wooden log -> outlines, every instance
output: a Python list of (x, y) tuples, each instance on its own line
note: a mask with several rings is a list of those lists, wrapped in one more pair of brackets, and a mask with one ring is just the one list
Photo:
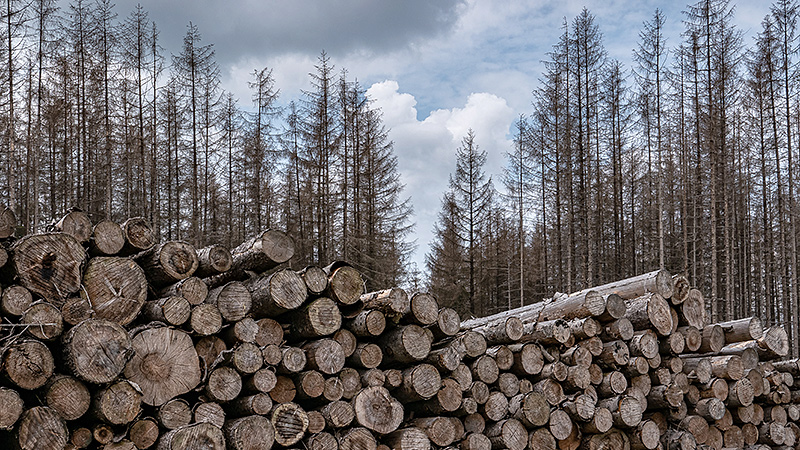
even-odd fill
[(599, 400), (596, 406), (605, 408), (612, 412), (614, 426), (622, 428), (632, 428), (638, 426), (642, 419), (643, 409), (641, 402), (633, 396), (627, 396), (623, 395), (605, 399)]
[(501, 372), (496, 383), (497, 389), (509, 398), (513, 397), (519, 393), (520, 381), (518, 377), (512, 373), (508, 372)]
[(671, 274), (665, 270), (658, 270), (651, 272), (599, 286), (590, 288), (602, 295), (614, 293), (626, 300), (637, 298), (649, 293), (654, 293), (659, 295), (664, 298), (669, 298), (673, 295), (674, 287), (674, 283)]
[(58, 231), (73, 236), (79, 243), (83, 244), (88, 243), (92, 235), (92, 223), (88, 216), (85, 212), (78, 210), (73, 210), (61, 218), (54, 226), (55, 231)]
[(147, 290), (148, 286), (144, 271), (129, 258), (109, 257), (95, 257), (90, 260), (83, 277), (83, 286), (82, 295), (85, 294), (90, 302), (95, 317), (116, 322), (124, 326), (132, 322), (139, 314), (147, 298)]
[[(488, 345), (492, 345), (507, 344), (519, 341), (524, 334), (523, 323), (518, 317), (508, 317), (500, 319), (470, 328), (469, 330), (475, 332), (482, 334), (486, 339)], [(465, 329), (462, 325), (462, 330)]]
[(371, 369), (378, 367), (382, 361), (383, 353), (380, 347), (375, 344), (367, 342), (362, 342), (357, 345), (353, 355), (347, 358), (348, 363), (358, 368)]
[(665, 298), (659, 294), (650, 293), (627, 301), (627, 311), (626, 316), (631, 322), (635, 330), (644, 330), (648, 328), (652, 328), (661, 336), (666, 336), (672, 333), (673, 324), (671, 312), (671, 308)]
[[(385, 316), (381, 311), (377, 310), (364, 309), (354, 317), (344, 321), (344, 326), (356, 336), (366, 338), (373, 338), (381, 335), (384, 331), (386, 327), (386, 320)], [(334, 302), (330, 300), (334, 307), (338, 308)]]
[(233, 450), (270, 450), (275, 442), (275, 431), (270, 421), (266, 418), (260, 415), (251, 415), (230, 420), (224, 424), (223, 429), (228, 447)]
[(133, 350), (132, 344), (127, 332), (118, 323), (97, 319), (87, 319), (67, 331), (64, 335), (62, 343), (64, 351), (64, 360), (70, 372), (81, 380), (95, 384), (103, 384), (111, 382), (122, 372)]
[(703, 328), (701, 332), (702, 336), (701, 347), (697, 350), (702, 353), (706, 353), (709, 352), (716, 353), (721, 350), (725, 343), (724, 330), (723, 332), (722, 327), (716, 324), (711, 324)]
[(325, 297), (320, 297), (310, 302), (297, 310), (292, 312), (290, 320), (292, 327), (291, 336), (299, 338), (317, 338), (330, 335), (337, 331), (342, 325), (342, 319), (341, 314), (337, 305), (333, 300)]
[(225, 363), (237, 370), (241, 375), (249, 375), (254, 373), (260, 369), (263, 365), (263, 358), (261, 350), (255, 344), (246, 342), (240, 342), (228, 353), (224, 354), (224, 359)]
[(162, 289), (157, 292), (157, 297), (179, 296), (185, 298), (190, 305), (195, 306), (203, 303), (208, 295), (208, 288), (202, 280), (195, 276), (191, 276), (175, 283)]
[(60, 310), (50, 303), (43, 301), (37, 301), (27, 308), (20, 319), (20, 325), (23, 325), (26, 333), (36, 339), (44, 341), (50, 341), (61, 336), (63, 329), (63, 320)]
[(353, 407), (347, 402), (339, 400), (340, 401), (333, 401), (326, 404), (318, 410), (322, 415), (325, 420), (326, 426), (330, 431), (347, 427), (351, 424), (355, 417), (355, 413)]
[(243, 319), (250, 311), (252, 306), (252, 296), (246, 287), (241, 283), (237, 281), (233, 281), (209, 290), (204, 302), (216, 306), (224, 321), (233, 322)]
[(143, 306), (141, 312), (142, 316), (148, 320), (153, 321), (159, 321), (170, 325), (179, 326), (185, 323), (189, 320), (192, 311), (191, 306), (185, 298), (178, 296), (172, 296), (150, 301), (146, 301)]
[(294, 272), (290, 270), (280, 270), (271, 274), (249, 279), (243, 283), (252, 294), (252, 310), (253, 318), (257, 320), (266, 317), (273, 317), (298, 308), (304, 303), (307, 297), (307, 289), (302, 279)]
[(72, 236), (62, 233), (45, 233), (25, 236), (20, 239), (11, 247), (13, 270), (16, 274), (20, 284), (33, 293), (38, 295), (57, 306), (62, 306), (67, 298), (78, 292), (81, 285), (83, 269), (87, 259), (87, 255), (84, 249)]
[(471, 364), (471, 369), (473, 374), (473, 378), (482, 381), (487, 384), (494, 384), (497, 380), (499, 376), (499, 369), (496, 363), (492, 357), (487, 355), (483, 355), (475, 359)]
[(410, 307), (408, 313), (403, 316), (402, 322), (415, 324), (423, 327), (433, 325), (438, 319), (439, 304), (435, 297), (431, 294), (426, 292), (417, 292), (410, 297)]
[(0, 210), (0, 239), (5, 239), (13, 236), (16, 230), (17, 225), (17, 221), (16, 216), (12, 209), (4, 206)]
[(750, 317), (717, 324), (722, 327), (725, 337), (725, 342), (730, 344), (731, 343), (759, 339), (765, 334), (760, 320), (756, 317)]
[(595, 407), (594, 414), (590, 421), (583, 424), (583, 432), (591, 434), (600, 434), (605, 433), (611, 429), (613, 425), (613, 415), (607, 408), (599, 407)]
[(523, 450), (527, 447), (528, 441), (528, 434), (522, 423), (515, 419), (511, 418), (502, 420), (493, 424), (487, 428), (485, 434), (489, 438), (493, 448), (505, 448), (509, 450)]
[(263, 318), (256, 321), (259, 328), (259, 330), (255, 338), (255, 343), (261, 347), (264, 347), (270, 345), (280, 345), (284, 339), (284, 332), (282, 326), (276, 320), (269, 318)]
[(344, 353), (344, 356), (347, 357), (351, 356), (355, 350), (357, 345), (357, 339), (353, 333), (346, 329), (342, 328), (333, 333), (332, 338), (341, 345)]
[(611, 397), (622, 394), (628, 389), (628, 380), (622, 372), (616, 371), (611, 371), (603, 374), (603, 379), (597, 389), (599, 394), (604, 397)]
[(308, 359), (306, 353), (303, 349), (296, 347), (281, 347), (282, 356), (280, 364), (277, 369), (278, 373), (282, 373), (286, 374), (297, 373), (301, 371), (306, 367)]
[(600, 334), (601, 338), (605, 342), (616, 340), (630, 341), (634, 334), (634, 329), (632, 324), (629, 319), (623, 317), (607, 324)]
[(211, 336), (205, 336), (198, 339), (195, 348), (202, 368), (204, 372), (209, 371), (212, 367), (216, 367), (223, 359), (223, 354), (228, 348), (225, 342), (217, 336), (213, 335)]
[(686, 326), (691, 326), (697, 328), (698, 330), (702, 330), (706, 324), (705, 313), (705, 305), (704, 298), (700, 290), (691, 288), (686, 299), (680, 306), (679, 325)]
[(548, 428), (542, 427), (543, 428), (538, 428), (530, 432), (528, 436), (528, 448), (532, 450), (557, 450), (557, 444), (555, 438)]
[(268, 393), (275, 403), (283, 403), (292, 402), (296, 396), (296, 387), (292, 379), (286, 376), (276, 376), (276, 383), (272, 390)]
[(236, 398), (241, 391), (242, 385), (242, 379), (238, 372), (232, 368), (225, 366), (221, 366), (212, 370), (209, 375), (205, 387), (205, 393), (211, 400), (222, 403), (230, 401)]
[(659, 447), (661, 435), (658, 425), (653, 420), (644, 420), (630, 433), (631, 439), (631, 450), (653, 450)]
[(656, 333), (652, 330), (649, 329), (637, 332), (628, 344), (630, 355), (635, 356), (642, 356), (646, 358), (655, 358), (659, 353), (659, 342)]
[(192, 245), (184, 241), (167, 241), (139, 254), (135, 258), (136, 262), (144, 269), (148, 282), (157, 288), (169, 285), (191, 276), (195, 271), (198, 265), (196, 250)]
[(208, 277), (226, 272), (232, 268), (233, 260), (230, 250), (228, 248), (218, 244), (214, 244), (197, 250), (198, 266), (195, 272), (195, 276), (202, 278)]
[(432, 337), (422, 328), (416, 325), (412, 325), (399, 326), (381, 336), (379, 342), (384, 351), (384, 361), (399, 364), (408, 364), (423, 360), (427, 356), (431, 349)]
[(137, 386), (127, 380), (120, 380), (99, 391), (95, 396), (93, 403), (93, 410), (97, 417), (104, 421), (113, 425), (125, 425), (131, 423), (141, 411), (141, 407), (142, 395)]
[(328, 283), (327, 275), (323, 269), (317, 266), (308, 266), (296, 273), (302, 278), (306, 285), (309, 293), (313, 295), (319, 295), (327, 289)]
[(596, 316), (597, 320), (605, 322), (613, 321), (621, 318), (625, 316), (627, 310), (627, 306), (624, 299), (618, 295), (613, 293), (603, 295), (606, 306), (605, 311), (601, 314)]
[(334, 450), (338, 449), (338, 443), (334, 435), (327, 432), (318, 432), (306, 436), (303, 441), (303, 448), (310, 450)]
[(573, 400), (568, 400), (562, 404), (562, 408), (569, 414), (573, 421), (580, 422), (587, 422), (591, 420), (595, 414), (596, 404), (596, 399), (589, 395), (585, 394), (576, 395)]
[(519, 341), (522, 342), (537, 342), (544, 345), (551, 345), (566, 344), (572, 335), (569, 326), (568, 322), (560, 319), (541, 322), (528, 322), (523, 318), (523, 335)]
[(12, 285), (3, 290), (0, 299), (0, 309), (5, 316), (21, 316), (30, 306), (33, 302), (33, 297), (30, 291), (23, 286), (17, 285)]
[(169, 430), (175, 429), (191, 424), (193, 415), (191, 407), (186, 400), (180, 399), (173, 399), (166, 402), (158, 408), (157, 418), (161, 426)]
[(713, 397), (704, 398), (697, 401), (691, 414), (699, 416), (710, 422), (720, 420), (725, 415), (726, 407), (721, 399), (711, 396)]
[(727, 404), (732, 407), (748, 406), (751, 405), (754, 399), (753, 388), (748, 378), (741, 378), (740, 380), (728, 382), (729, 392), (727, 399)]
[[(137, 449), (146, 449), (155, 445), (159, 437), (159, 431), (158, 424), (154, 418), (150, 417), (143, 417), (133, 422), (128, 433), (130, 441), (135, 445)], [(91, 433), (88, 429), (84, 429), (89, 433), (89, 442), (91, 442)], [(70, 440), (74, 440), (73, 436)]]
[[(76, 378), (66, 375), (54, 375), (47, 383), (44, 390), (44, 403), (55, 411), (59, 416), (68, 421), (80, 419), (91, 407), (91, 395), (86, 385)], [(13, 390), (2, 388), (0, 392), (0, 400), (5, 407), (0, 413), (0, 428), (9, 429), (5, 425), (8, 421), (4, 415), (19, 417), (22, 411), (22, 401), (17, 393)], [(9, 408), (8, 412), (5, 408)]]
[(53, 409), (42, 406), (35, 406), (26, 410), (22, 414), (15, 432), (16, 444), (21, 450), (63, 449), (67, 446), (69, 435), (66, 423)]
[(400, 288), (392, 288), (383, 290), (372, 292), (361, 295), (360, 299), (363, 304), (365, 309), (381, 311), (391, 322), (396, 323), (406, 314), (410, 311), (410, 299), (406, 292)]
[(779, 326), (772, 326), (765, 331), (763, 337), (757, 340), (759, 348), (765, 351), (763, 356), (773, 358), (781, 358), (787, 355), (789, 351), (789, 341), (787, 333), (783, 327)]
[[(294, 241), (282, 231), (276, 230), (267, 230), (244, 242), (237, 247), (231, 250), (232, 263), (229, 271), (204, 279), (207, 285), (211, 288), (233, 281), (245, 281), (248, 277), (248, 272), (260, 274), (272, 269), (286, 262), (294, 256)], [(302, 284), (305, 290), (305, 283)]]
[(338, 437), (339, 450), (376, 450), (377, 446), (377, 443), (372, 433), (367, 429), (363, 427), (355, 427), (347, 431)]
[(447, 346), (440, 349), (432, 350), (425, 359), (425, 362), (429, 363), (437, 367), (437, 369), (448, 372), (454, 370), (462, 362), (462, 355), (452, 346)]
[(336, 374), (343, 369), (345, 362), (345, 355), (340, 344), (332, 339), (326, 338), (307, 342), (302, 348), (306, 352), (307, 362), (307, 367), (321, 372), (328, 375)]
[(514, 352), (507, 346), (503, 345), (499, 345), (487, 349), (486, 354), (494, 358), (498, 366), (501, 371), (506, 371), (510, 370), (513, 366), (514, 362)]
[(568, 438), (572, 433), (574, 425), (575, 426), (567, 412), (561, 409), (557, 409), (551, 412), (549, 423), (549, 430), (554, 438), (560, 441)]
[(157, 240), (155, 232), (144, 218), (140, 217), (134, 217), (124, 221), (121, 225), (125, 241), (123, 248), (119, 253), (120, 256), (126, 256), (136, 254), (150, 249), (155, 245)]
[(678, 305), (683, 303), (688, 297), (691, 286), (689, 282), (687, 277), (681, 274), (673, 275), (673, 286), (674, 284), (673, 294), (670, 300), (673, 305)]
[(201, 374), (198, 355), (191, 339), (187, 333), (174, 329), (164, 327), (146, 329), (138, 333), (132, 338), (131, 343), (134, 354), (132, 358), (125, 368), (125, 377), (139, 385), (143, 395), (142, 401), (147, 405), (158, 406), (195, 388), (201, 382)]
[(223, 332), (222, 337), (227, 343), (232, 345), (239, 342), (256, 343), (256, 337), (261, 330), (257, 322), (250, 317), (246, 317), (238, 321), (237, 321)]
[(401, 403), (391, 396), (383, 386), (367, 387), (361, 391), (354, 397), (352, 402), (356, 421), (359, 425), (380, 434), (387, 434), (398, 429), (403, 419), (404, 413), (404, 409)]
[[(509, 403), (508, 399), (501, 392), (495, 391), (490, 393), (488, 399), (483, 405), (480, 405), (479, 409), (487, 420), (492, 421), (499, 421), (506, 417), (507, 413), (508, 413)], [(552, 422), (552, 415), (551, 420)]]
[(438, 446), (448, 446), (461, 437), (458, 432), (463, 430), (463, 425), (460, 427), (461, 422), (457, 419), (450, 417), (427, 417), (423, 418), (418, 418), (414, 419), (413, 424), (425, 433), (432, 443)]
[(92, 229), (89, 244), (89, 251), (92, 256), (112, 256), (116, 255), (123, 249), (125, 242), (125, 237), (121, 226), (110, 220), (105, 220), (98, 222)]
[(267, 393), (271, 391), (275, 386), (277, 382), (277, 378), (271, 367), (263, 367), (255, 372), (252, 376), (243, 379), (243, 389), (245, 392), (256, 393), (256, 392)]
[[(15, 390), (4, 387), (0, 387), (0, 401), (5, 406), (0, 409), (0, 430), (12, 430), (22, 414), (24, 410), (24, 406), (23, 401), (19, 393)], [(88, 409), (89, 400), (87, 397), (86, 404), (86, 408)], [(54, 410), (57, 414), (61, 415), (58, 410)], [(86, 394), (88, 398), (88, 390)]]
[(431, 446), (431, 442), (425, 432), (417, 427), (408, 427), (394, 431), (386, 436), (383, 440), (389, 448), (396, 450), (430, 450)]
[(156, 450), (192, 450), (197, 448), (201, 445), (206, 448), (215, 449), (225, 449), (225, 436), (222, 430), (218, 427), (210, 423), (202, 422), (204, 423), (197, 423), (166, 432), (160, 438), (157, 445)]
[(202, 423), (200, 422), (210, 423), (216, 426), (220, 427), (224, 424), (226, 415), (221, 405), (218, 403), (210, 401), (204, 401), (195, 404), (193, 408), (193, 423)]
[[(718, 378), (724, 378), (728, 380), (740, 380), (744, 375), (744, 369), (741, 358), (736, 355), (728, 355), (724, 356), (713, 356), (708, 359), (711, 364), (711, 375)], [(687, 357), (683, 358), (684, 364), (689, 366), (690, 370), (699, 363), (698, 358)]]
[(114, 438), (114, 430), (110, 425), (102, 423), (97, 423), (92, 430), (92, 436), (96, 442), (102, 445), (108, 444), (112, 442)]
[(408, 368), (403, 371), (403, 383), (394, 392), (395, 397), (399, 400), (405, 402), (411, 402), (429, 399), (438, 393), (441, 387), (441, 377), (437, 369), (433, 366), (429, 364), (421, 364)]
[(454, 336), (460, 331), (460, 317), (457, 311), (451, 308), (444, 307), (439, 309), (439, 310), (436, 322), (431, 325), (429, 329), (434, 333), (434, 339), (439, 339)]
[(608, 367), (621, 366), (627, 365), (630, 359), (629, 348), (623, 341), (616, 340), (618, 341), (613, 341), (604, 343), (604, 348), (602, 353), (597, 359), (598, 364), (604, 365)]
[(509, 347), (513, 354), (514, 361), (511, 368), (512, 372), (519, 376), (537, 375), (541, 372), (544, 366), (544, 357), (540, 346), (532, 343), (514, 345)]

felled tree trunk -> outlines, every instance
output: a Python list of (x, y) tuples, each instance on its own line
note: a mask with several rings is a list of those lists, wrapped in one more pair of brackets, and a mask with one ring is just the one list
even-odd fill
[(72, 236), (62, 233), (45, 233), (26, 236), (17, 241), (12, 248), (14, 270), (18, 277), (21, 284), (33, 293), (40, 295), (45, 299), (58, 306), (63, 305), (66, 298), (78, 292), (81, 284), (82, 274), (87, 257), (85, 250)]

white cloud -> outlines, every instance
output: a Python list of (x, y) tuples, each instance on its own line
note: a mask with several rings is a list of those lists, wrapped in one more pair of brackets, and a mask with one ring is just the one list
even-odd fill
[(504, 154), (512, 148), (508, 135), (516, 114), (504, 99), (493, 94), (483, 93), (471, 93), (462, 107), (447, 109), (437, 109), (420, 121), (417, 116), (416, 99), (413, 95), (400, 92), (398, 81), (388, 80), (374, 84), (367, 90), (367, 94), (383, 112), (384, 123), (390, 130), (390, 134), (398, 160), (401, 176), (415, 209), (416, 233), (418, 249), (414, 259), (420, 267), (424, 267), (424, 255), (428, 250), (442, 195), (447, 188), (450, 174), (455, 169), (455, 151), (470, 128), (475, 132), (475, 139), (480, 148), (487, 152), (487, 163), (485, 168), (487, 175), (499, 174), (504, 164)]

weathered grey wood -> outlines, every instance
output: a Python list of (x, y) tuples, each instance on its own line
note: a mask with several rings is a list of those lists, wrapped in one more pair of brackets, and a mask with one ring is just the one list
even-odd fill
[(294, 241), (284, 232), (277, 230), (266, 230), (231, 250), (232, 262), (230, 270), (204, 279), (207, 285), (211, 288), (233, 281), (245, 281), (248, 277), (248, 272), (260, 274), (276, 267), (292, 258), (295, 250)]
[(20, 284), (33, 293), (60, 307), (68, 297), (78, 292), (81, 285), (83, 271), (87, 258), (86, 251), (73, 236), (63, 233), (45, 233), (25, 236), (15, 242), (11, 249), (13, 270), (16, 274)]
[(378, 386), (365, 388), (357, 394), (353, 400), (353, 405), (356, 422), (361, 426), (380, 434), (387, 434), (398, 429), (404, 417), (404, 410), (403, 405), (392, 396), (389, 393), (384, 387)]

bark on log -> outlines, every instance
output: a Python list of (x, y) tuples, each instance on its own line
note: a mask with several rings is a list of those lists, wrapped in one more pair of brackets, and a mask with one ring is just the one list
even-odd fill
[(627, 302), (627, 311), (626, 316), (631, 322), (635, 330), (644, 330), (648, 328), (652, 328), (661, 336), (667, 336), (672, 332), (673, 324), (671, 312), (671, 308), (665, 298), (659, 294), (650, 293), (643, 296), (632, 299)]
[(402, 288), (392, 288), (373, 292), (361, 295), (360, 299), (366, 309), (382, 311), (388, 320), (392, 322), (396, 323), (406, 314), (410, 311), (410, 300), (408, 294)]
[[(384, 331), (386, 327), (386, 320), (385, 316), (381, 311), (377, 310), (364, 309), (354, 317), (344, 321), (344, 326), (356, 336), (366, 338), (373, 338), (381, 335)], [(332, 307), (338, 309), (335, 303), (331, 300)]]
[(167, 241), (135, 256), (136, 262), (144, 269), (148, 282), (157, 288), (163, 287), (192, 276), (198, 265), (196, 250), (192, 245), (184, 241)]
[(87, 254), (81, 245), (72, 236), (62, 233), (45, 233), (25, 236), (17, 241), (11, 248), (14, 271), (17, 275), (19, 282), (31, 292), (60, 307), (68, 297), (78, 292), (81, 285), (83, 269), (87, 258)]
[(195, 306), (204, 302), (209, 292), (208, 288), (202, 280), (196, 276), (192, 276), (177, 282), (157, 292), (157, 297), (180, 296), (187, 300), (190, 305)]
[(302, 279), (294, 272), (290, 270), (281, 270), (271, 274), (249, 279), (243, 283), (252, 294), (252, 306), (251, 310), (254, 318), (273, 317), (298, 308), (304, 303), (307, 297), (307, 289)]
[(372, 433), (367, 428), (357, 427), (356, 428), (352, 428), (338, 438), (339, 450), (376, 450), (377, 446), (377, 443)]
[(214, 244), (197, 250), (198, 266), (194, 275), (200, 278), (204, 278), (226, 272), (232, 268), (233, 259), (230, 250), (222, 245)]
[(722, 327), (725, 337), (725, 342), (729, 344), (737, 342), (760, 339), (765, 334), (760, 320), (756, 317), (750, 317), (717, 324)]
[(148, 250), (154, 246), (157, 240), (155, 233), (146, 220), (140, 216), (134, 218), (130, 218), (121, 224), (125, 240), (125, 243), (119, 256), (125, 256), (139, 253)]
[(248, 271), (259, 274), (274, 268), (294, 257), (294, 242), (288, 235), (278, 230), (267, 230), (246, 241), (231, 251), (232, 261), (230, 271), (204, 279), (207, 285), (211, 288), (233, 281), (245, 281), (248, 277)]

